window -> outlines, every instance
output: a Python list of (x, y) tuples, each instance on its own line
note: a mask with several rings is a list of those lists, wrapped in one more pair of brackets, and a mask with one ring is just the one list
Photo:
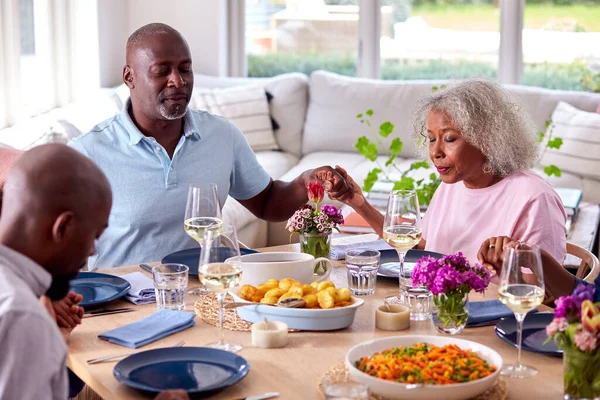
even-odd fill
[(342, 74), (385, 79), (438, 79), (479, 77), (495, 79), (502, 83), (516, 83), (556, 89), (600, 91), (600, 0), (246, 0), (246, 41), (248, 76), (270, 76), (293, 71), (309, 73), (316, 69), (323, 69)]
[(434, 0), (390, 0), (383, 3), (388, 5), (382, 8), (382, 34), (380, 39), (381, 55), (381, 78), (386, 79), (437, 79), (482, 77), (496, 79), (500, 38), (499, 29), (500, 14), (498, 6), (493, 4), (491, 0), (485, 1), (447, 1), (441, 2)]
[(351, 76), (356, 75), (357, 64), (359, 21), (359, 11), (358, 0), (246, 0), (246, 35), (247, 72), (249, 77), (266, 77), (288, 72), (302, 72), (309, 74), (316, 69), (323, 69)]
[[(598, 73), (596, 85), (600, 84), (600, 1), (562, 0), (526, 0), (524, 14), (523, 45), (523, 70), (522, 83), (526, 85), (538, 86), (556, 89), (577, 90), (592, 89), (594, 75)], [(600, 86), (595, 88), (600, 92)]]

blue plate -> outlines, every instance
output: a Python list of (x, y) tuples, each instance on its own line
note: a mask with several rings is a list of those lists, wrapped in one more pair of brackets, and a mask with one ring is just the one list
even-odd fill
[[(392, 278), (398, 279), (399, 275), (399, 259), (396, 250), (390, 249), (386, 250), (380, 250), (380, 266), (377, 275), (381, 277)], [(404, 265), (412, 267), (421, 258), (425, 256), (431, 256), (438, 259), (444, 256), (443, 254), (439, 253), (421, 250), (410, 250), (406, 253), (405, 258)]]
[(162, 348), (139, 352), (122, 360), (114, 367), (113, 374), (119, 382), (130, 387), (147, 392), (156, 393), (170, 389), (182, 389), (191, 394), (210, 394), (235, 384), (245, 377), (249, 371), (249, 364), (245, 359), (233, 353), (217, 349), (198, 347), (177, 347), (173, 348)]
[[(523, 323), (522, 349), (535, 352), (558, 356), (562, 355), (563, 351), (557, 347), (556, 343), (552, 340), (544, 344), (548, 337), (545, 330), (546, 326), (550, 324), (554, 316), (552, 313), (536, 313), (527, 315)], [(516, 347), (517, 335), (517, 324), (514, 317), (502, 320), (496, 325), (495, 330), (496, 334), (504, 341)]]
[(117, 276), (93, 272), (80, 272), (77, 278), (70, 282), (70, 290), (83, 296), (83, 300), (79, 305), (85, 308), (92, 308), (112, 301), (121, 298), (128, 292), (131, 287), (130, 283), (124, 279)]
[[(163, 264), (168, 263), (176, 263), (185, 265), (189, 267), (189, 275), (198, 275), (198, 267), (200, 256), (200, 247), (187, 249), (172, 253), (164, 257), (161, 261)], [(228, 248), (223, 247), (219, 249), (223, 251), (219, 258), (221, 262), (232, 256), (228, 253)], [(241, 248), (240, 251), (241, 255), (256, 253), (258, 252), (256, 250)]]

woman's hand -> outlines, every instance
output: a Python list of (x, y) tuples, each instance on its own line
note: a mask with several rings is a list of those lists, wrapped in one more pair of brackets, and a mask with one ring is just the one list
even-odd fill
[[(348, 174), (346, 170), (339, 166), (335, 166), (335, 170), (339, 175), (339, 176), (330, 172), (325, 172), (318, 178), (325, 182), (325, 188), (330, 199), (339, 201), (350, 206), (351, 207), (356, 210), (362, 207), (366, 202), (361, 188)], [(339, 195), (331, 192), (331, 188), (335, 186), (340, 176), (350, 185), (352, 189), (350, 193), (344, 193), (344, 195)]]
[(500, 274), (504, 258), (504, 253), (506, 248), (510, 243), (517, 242), (517, 240), (506, 236), (490, 237), (484, 241), (479, 249), (477, 257), (480, 263), (485, 267), (493, 274)]

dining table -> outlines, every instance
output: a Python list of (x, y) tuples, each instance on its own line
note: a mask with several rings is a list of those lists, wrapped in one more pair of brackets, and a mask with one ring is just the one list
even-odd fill
[[(431, 321), (411, 321), (410, 329), (402, 331), (386, 331), (375, 328), (376, 309), (383, 304), (385, 297), (396, 295), (399, 289), (397, 280), (379, 278), (374, 295), (360, 297), (366, 301), (357, 310), (354, 321), (348, 328), (334, 331), (307, 331), (289, 332), (288, 337), (289, 341), (285, 347), (268, 349), (253, 347), (250, 332), (225, 330), (226, 341), (242, 344), (243, 348), (238, 354), (247, 360), (250, 366), (248, 375), (243, 380), (209, 397), (216, 399), (239, 399), (268, 392), (279, 392), (281, 399), (321, 399), (318, 384), (323, 376), (334, 366), (344, 362), (347, 351), (358, 343), (382, 337), (406, 335), (439, 335)], [(159, 340), (135, 350), (129, 349), (98, 338), (99, 334), (141, 319), (156, 311), (156, 304), (134, 305), (135, 311), (131, 312), (86, 318), (72, 333), (68, 345), (67, 366), (104, 400), (146, 399), (151, 397), (118, 382), (113, 373), (116, 362), (108, 362), (88, 365), (87, 360), (132, 351), (141, 351), (172, 346), (181, 341), (185, 341), (185, 346), (200, 347), (212, 342), (219, 336), (219, 328), (205, 323), (198, 315), (195, 319), (195, 326)], [(507, 381), (508, 399), (563, 399), (563, 369), (562, 358), (523, 350), (522, 363), (538, 368), (538, 374), (528, 379), (515, 379), (501, 378)], [(495, 333), (493, 325), (477, 327), (468, 327), (454, 337), (480, 343), (496, 350), (507, 364), (516, 361), (517, 349), (499, 338)], [(344, 262), (332, 260), (333, 268), (329, 279), (338, 287), (347, 287), (347, 276)], [(121, 275), (137, 271), (151, 276), (138, 265), (101, 270), (102, 273)], [(470, 302), (497, 298), (497, 287), (492, 284), (483, 294), (471, 293), (469, 297)], [(261, 252), (278, 251), (300, 251), (297, 244), (256, 249)], [(194, 312), (194, 305), (201, 297), (187, 294), (185, 310)], [(133, 306), (122, 300), (116, 300), (106, 308), (117, 308)], [(196, 277), (190, 277), (188, 289), (201, 285)], [(539, 311), (550, 311), (548, 307), (541, 306)]]

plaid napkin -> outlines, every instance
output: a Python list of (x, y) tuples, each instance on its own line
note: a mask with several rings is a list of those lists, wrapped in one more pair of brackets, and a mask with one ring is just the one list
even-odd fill
[(106, 340), (112, 343), (131, 348), (137, 348), (153, 342), (157, 340), (188, 328), (194, 326), (194, 321), (195, 313), (163, 309), (161, 309), (147, 317), (140, 320), (109, 331), (99, 335), (100, 339)]
[(156, 301), (154, 284), (152, 279), (140, 272), (135, 272), (121, 276), (121, 277), (126, 280), (131, 284), (131, 288), (125, 296), (127, 300), (137, 305), (155, 303)]
[(378, 239), (364, 242), (341, 244), (331, 244), (330, 256), (332, 259), (339, 260), (345, 259), (345, 255), (348, 250), (363, 248), (368, 249), (377, 250), (381, 250), (394, 249), (386, 243), (383, 239)]
[[(514, 316), (513, 312), (498, 300), (488, 300), (486, 301), (469, 302), (469, 313), (467, 323), (467, 327), (474, 327), (482, 325), (487, 325), (500, 320), (503, 318)], [(533, 312), (537, 312), (537, 308), (531, 311)]]

